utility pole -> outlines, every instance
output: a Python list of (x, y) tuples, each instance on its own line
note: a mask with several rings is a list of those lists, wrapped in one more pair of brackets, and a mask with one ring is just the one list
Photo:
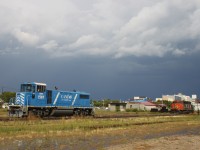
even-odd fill
[(196, 99), (197, 103), (197, 113), (199, 116), (200, 111), (199, 113), (199, 105), (198, 107), (199, 100)]
[(1, 98), (4, 103), (4, 98), (3, 94), (4, 90), (2, 86), (1, 91)]

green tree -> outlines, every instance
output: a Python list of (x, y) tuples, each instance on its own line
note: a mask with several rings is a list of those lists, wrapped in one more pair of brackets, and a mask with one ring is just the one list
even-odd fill
[(94, 106), (97, 107), (101, 107), (102, 105), (101, 101), (95, 100), (92, 101)]
[(14, 92), (3, 92), (0, 96), (1, 99), (5, 102), (9, 102), (10, 98), (11, 98), (15, 97), (16, 93)]
[(166, 105), (168, 107), (166, 108), (171, 108), (171, 106), (172, 102), (164, 100), (165, 101), (160, 101), (160, 100), (154, 103), (158, 104), (162, 104), (162, 103)]

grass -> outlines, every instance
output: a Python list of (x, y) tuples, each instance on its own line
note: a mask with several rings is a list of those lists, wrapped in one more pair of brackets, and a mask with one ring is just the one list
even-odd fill
[[(122, 111), (114, 111), (104, 110), (98, 109), (100, 110), (96, 109), (95, 111), (95, 115), (100, 116), (104, 116), (119, 115), (128, 115), (139, 114), (143, 115), (141, 114), (148, 114), (151, 112), (145, 111), (138, 111), (134, 112)], [(152, 115), (152, 112), (151, 113)]]
[[(182, 116), (168, 117), (147, 117), (125, 118), (100, 119), (88, 118), (75, 118), (67, 120), (62, 119), (60, 120), (41, 120), (39, 119), (23, 121), (18, 120), (14, 121), (0, 121), (0, 144), (4, 144), (8, 146), (2, 147), (9, 150), (9, 145), (13, 145), (13, 141), (20, 141), (24, 143), (19, 149), (26, 149), (29, 147), (29, 143), (32, 143), (36, 149), (57, 149), (103, 149), (107, 146), (120, 144), (123, 143), (129, 143), (136, 140), (141, 139), (149, 135), (158, 135), (168, 133), (179, 130), (184, 130), (193, 127), (197, 127), (199, 130), (200, 124), (200, 116), (194, 115), (186, 115), (188, 116), (180, 115)], [(55, 147), (55, 140), (59, 148)], [(39, 145), (37, 140), (41, 140), (40, 141)]]
[[(105, 119), (83, 118), (77, 118), (66, 120), (63, 119), (59, 120), (41, 120), (39, 119), (23, 121), (18, 120), (14, 121), (0, 121), (0, 138), (5, 138), (5, 137), (9, 138), (17, 136), (24, 137), (29, 137), (31, 138), (37, 136), (47, 137), (56, 135), (59, 136), (65, 136), (73, 134), (74, 135), (87, 135), (96, 132), (102, 133), (103, 131), (110, 130), (115, 130), (121, 128), (135, 128), (135, 126), (149, 125), (153, 124), (157, 124), (158, 127), (162, 126), (162, 123), (173, 122), (180, 123), (178, 122), (189, 124), (200, 124), (200, 116), (194, 115), (186, 115), (188, 116), (162, 117), (147, 117), (125, 118)], [(129, 114), (133, 114), (133, 112), (113, 112), (97, 110), (96, 113), (98, 115), (114, 115)], [(0, 116), (6, 116), (8, 110), (0, 109)], [(148, 112), (138, 112), (139, 114), (143, 114)]]
[(4, 109), (0, 108), (0, 117), (5, 117), (9, 114), (8, 113), (7, 109)]
[(105, 129), (129, 128), (138, 125), (140, 125), (157, 124), (169, 122), (184, 122), (192, 124), (196, 123), (200, 123), (200, 117), (196, 116), (179, 116), (177, 117), (150, 117), (132, 118), (128, 118), (124, 119), (120, 118), (116, 119), (100, 119), (82, 118), (78, 119), (62, 120), (40, 120), (20, 121), (0, 122), (0, 137), (25, 136), (48, 136), (55, 135), (64, 136), (68, 134), (73, 133), (80, 134)]

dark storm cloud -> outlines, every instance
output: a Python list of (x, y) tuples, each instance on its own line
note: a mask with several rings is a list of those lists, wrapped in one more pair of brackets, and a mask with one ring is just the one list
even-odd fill
[(84, 1), (78, 0), (59, 0), (27, 1), (17, 0), (15, 1), (5, 0), (0, 1), (0, 63), (1, 75), (0, 84), (14, 86), (24, 81), (30, 81), (47, 82), (50, 88), (56, 85), (63, 89), (74, 89), (87, 91), (92, 93), (95, 98), (128, 98), (135, 95), (144, 95), (152, 97), (161, 96), (161, 94), (173, 94), (173, 92), (185, 92), (189, 94), (200, 92), (198, 87), (199, 83), (198, 78), (200, 71), (197, 65), (199, 62), (200, 43), (199, 45), (200, 35), (200, 2), (196, 0), (187, 1), (183, 0), (151, 0), (153, 1), (145, 0), (138, 1), (130, 0), (100, 0), (94, 1), (88, 0)]

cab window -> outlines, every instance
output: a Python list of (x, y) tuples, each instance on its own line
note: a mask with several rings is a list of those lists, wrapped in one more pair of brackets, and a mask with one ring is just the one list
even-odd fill
[(45, 92), (46, 88), (46, 86), (38, 85), (37, 86), (37, 92)]
[(35, 92), (35, 85), (27, 84), (22, 84), (21, 87), (21, 92)]

